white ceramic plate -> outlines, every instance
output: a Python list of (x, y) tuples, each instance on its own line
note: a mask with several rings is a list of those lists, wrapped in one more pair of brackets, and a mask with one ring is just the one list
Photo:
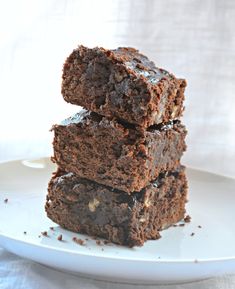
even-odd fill
[[(192, 222), (181, 227), (174, 227), (162, 232), (162, 239), (155, 241), (148, 241), (143, 247), (131, 249), (114, 245), (97, 245), (95, 240), (90, 239), (82, 246), (72, 241), (74, 236), (85, 240), (86, 236), (73, 233), (62, 229), (48, 219), (45, 214), (44, 207), (48, 181), (54, 168), (47, 158), (35, 161), (20, 161), (0, 164), (0, 245), (10, 251), (16, 254), (55, 268), (81, 274), (99, 279), (137, 283), (172, 283), (196, 280), (210, 277), (226, 273), (235, 273), (235, 180), (204, 172), (191, 169), (187, 170), (190, 191), (187, 209), (192, 218)], [(56, 238), (62, 233), (64, 241), (60, 242)], [(38, 235), (44, 231), (48, 231), (48, 237)], [(51, 225), (55, 227), (54, 231), (50, 230)], [(3, 201), (8, 198), (8, 203)]]

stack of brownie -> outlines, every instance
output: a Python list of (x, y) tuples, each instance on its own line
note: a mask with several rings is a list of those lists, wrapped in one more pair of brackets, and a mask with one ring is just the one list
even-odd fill
[(181, 156), (186, 149), (185, 139), (186, 129), (179, 119), (183, 111), (184, 92), (186, 84), (185, 79), (179, 79), (165, 70), (158, 68), (148, 58), (132, 48), (119, 48), (115, 50), (108, 50), (101, 48), (90, 49), (80, 45), (66, 60), (63, 71), (62, 93), (65, 100), (70, 103), (84, 107), (82, 111), (65, 120), (61, 124), (53, 126), (54, 134), (54, 154), (53, 161), (58, 165), (58, 169), (49, 183), (46, 210), (48, 217), (63, 227), (69, 230), (103, 238), (118, 244), (130, 246), (142, 245), (148, 239), (156, 239), (160, 237), (159, 231), (168, 227), (184, 218), (187, 195), (187, 181), (185, 175), (185, 169), (180, 163)]

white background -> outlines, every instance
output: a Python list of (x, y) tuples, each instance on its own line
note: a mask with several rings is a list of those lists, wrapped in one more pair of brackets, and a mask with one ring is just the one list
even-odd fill
[[(184, 120), (189, 132), (187, 140), (188, 150), (184, 157), (185, 164), (225, 175), (235, 177), (235, 2), (231, 0), (207, 0), (203, 1), (195, 0), (99, 0), (61, 0), (47, 1), (12, 0), (0, 2), (0, 147), (0, 161), (25, 157), (29, 158), (52, 155), (50, 126), (80, 109), (63, 101), (60, 91), (62, 64), (70, 52), (79, 44), (112, 48), (119, 46), (133, 46), (149, 56), (157, 65), (170, 71), (179, 77), (185, 77), (189, 83), (186, 92), (186, 108)], [(213, 283), (210, 288), (235, 288), (232, 278)], [(0, 257), (7, 264), (8, 255), (4, 252)], [(12, 288), (4, 282), (0, 288)], [(25, 261), (19, 262), (24, 269)], [(31, 286), (26, 288), (40, 288)], [(0, 278), (2, 268), (0, 265)], [(12, 270), (11, 266), (7, 269)]]

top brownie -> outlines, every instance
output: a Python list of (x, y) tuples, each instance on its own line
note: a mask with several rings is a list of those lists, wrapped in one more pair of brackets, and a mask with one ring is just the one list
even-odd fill
[(96, 47), (92, 49), (80, 46), (73, 51), (64, 64), (62, 80), (62, 93), (65, 100), (70, 103), (82, 106), (89, 110), (96, 112), (107, 117), (115, 117), (130, 123), (138, 125), (145, 128), (158, 123), (166, 122), (181, 117), (183, 110), (184, 92), (187, 82), (183, 79), (179, 79), (165, 70), (156, 67), (155, 64), (137, 50), (133, 48), (120, 48), (113, 50), (108, 50)]

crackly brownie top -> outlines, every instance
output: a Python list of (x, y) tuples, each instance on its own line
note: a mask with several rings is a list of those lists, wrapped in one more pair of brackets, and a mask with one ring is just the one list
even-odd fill
[(82, 57), (87, 54), (88, 58), (86, 59), (90, 59), (97, 56), (105, 55), (105, 57), (114, 63), (124, 66), (125, 70), (126, 70), (127, 74), (132, 75), (138, 78), (142, 77), (146, 79), (145, 80), (153, 85), (158, 83), (161, 79), (165, 78), (165, 79), (169, 78), (171, 79), (175, 77), (165, 70), (161, 68), (155, 66), (154, 62), (150, 61), (147, 57), (134, 48), (128, 47), (120, 47), (113, 50), (105, 49), (101, 47), (96, 47), (92, 49), (85, 47), (81, 45), (76, 49)]
[[(83, 109), (78, 113), (77, 113), (70, 117), (62, 121), (60, 125), (63, 126), (68, 126), (72, 124), (83, 125), (91, 125), (91, 123), (95, 123), (97, 124), (102, 123), (106, 126), (108, 123), (113, 126), (118, 125), (122, 126), (123, 128), (130, 129), (136, 129), (136, 126), (114, 118), (110, 119), (104, 117), (94, 112), (89, 111), (84, 109)], [(149, 132), (162, 131), (169, 130), (180, 124), (180, 120), (173, 120), (168, 122), (150, 126), (147, 130)]]
[(62, 121), (60, 125), (65, 126), (67, 126), (71, 124), (78, 124), (87, 123), (85, 122), (89, 119), (95, 121), (101, 121), (102, 117), (102, 116), (87, 110), (83, 109), (81, 111), (66, 119)]
[(151, 84), (155, 84), (161, 80), (162, 78), (171, 77), (171, 76), (166, 70), (159, 68), (155, 66), (154, 62), (150, 61), (146, 56), (142, 54), (137, 50), (133, 48), (129, 47), (120, 47), (112, 51), (114, 55), (114, 58), (123, 63), (126, 67), (128, 69), (136, 74), (136, 76), (142, 76), (146, 78)]

